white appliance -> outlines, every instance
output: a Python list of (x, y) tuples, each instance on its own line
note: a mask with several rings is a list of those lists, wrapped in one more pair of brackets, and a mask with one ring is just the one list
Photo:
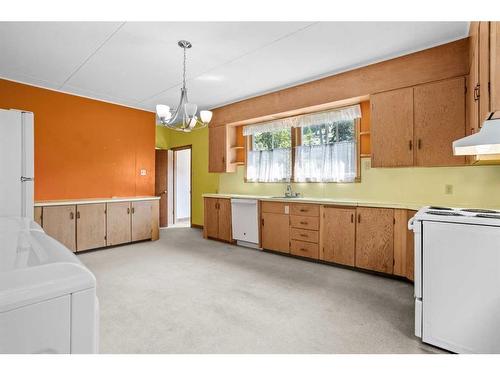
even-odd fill
[(500, 210), (460, 209), (433, 206), (421, 208), (409, 222), (409, 227), (415, 234), (415, 334), (425, 342), (458, 353), (500, 353)]
[(96, 281), (94, 276), (77, 258), (74, 254), (61, 244), (44, 233), (40, 226), (28, 218), (0, 217), (0, 353), (97, 353), (98, 345), (98, 302), (96, 296)]
[(236, 240), (238, 245), (255, 248), (258, 248), (259, 242), (259, 229), (258, 206), (258, 200), (252, 199), (231, 199), (232, 215), (232, 237)]
[(25, 216), (33, 219), (34, 179), (34, 117), (32, 113), (28, 112), (13, 110), (0, 110), (0, 216)]

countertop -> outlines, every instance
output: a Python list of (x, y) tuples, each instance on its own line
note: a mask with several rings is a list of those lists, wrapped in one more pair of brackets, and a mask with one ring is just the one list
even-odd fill
[(133, 197), (122, 197), (100, 198), (79, 199), (69, 200), (56, 200), (40, 201), (36, 201), (34, 204), (35, 207), (53, 206), (68, 205), (89, 204), (96, 203), (119, 202), (137, 201), (152, 200), (159, 200), (161, 197), (153, 196), (138, 196)]
[(256, 199), (262, 201), (275, 201), (280, 202), (303, 203), (324, 204), (350, 206), (375, 207), (384, 208), (393, 208), (418, 210), (426, 204), (391, 202), (374, 201), (343, 198), (342, 199), (328, 198), (301, 197), (297, 198), (285, 198), (269, 196), (253, 195), (225, 194), (203, 194), (203, 197), (222, 198)]

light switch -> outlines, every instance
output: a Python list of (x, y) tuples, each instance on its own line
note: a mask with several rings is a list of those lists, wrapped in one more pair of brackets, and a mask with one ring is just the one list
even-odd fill
[(289, 207), (290, 206), (286, 205), (284, 207), (284, 212), (285, 214), (289, 214)]
[(446, 184), (445, 187), (445, 194), (453, 194), (453, 185), (449, 184)]
[(147, 174), (147, 170), (145, 169), (140, 169), (140, 175), (142, 176), (146, 176)]

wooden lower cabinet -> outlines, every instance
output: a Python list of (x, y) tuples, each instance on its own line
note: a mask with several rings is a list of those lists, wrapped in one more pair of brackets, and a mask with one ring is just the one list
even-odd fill
[(49, 206), (43, 207), (43, 228), (46, 233), (60, 242), (73, 252), (76, 252), (76, 226), (75, 222), (76, 218), (76, 205), (67, 205), (63, 206)]
[(314, 259), (319, 259), (319, 245), (316, 243), (307, 242), (294, 240), (291, 240), (290, 245), (290, 253), (293, 255), (311, 258)]
[(76, 250), (80, 251), (97, 248), (104, 247), (106, 246), (106, 203), (98, 203), (94, 204), (77, 205), (76, 222), (76, 235), (77, 243)]
[(355, 266), (361, 268), (391, 274), (393, 273), (394, 239), (394, 209), (362, 207), (356, 207), (357, 216), (356, 223), (356, 243)]
[(204, 198), (204, 237), (222, 240), (228, 242), (232, 242), (231, 202), (230, 199), (222, 198)]
[(107, 203), (107, 213), (106, 217), (107, 223), (107, 245), (110, 246), (131, 242), (131, 202), (116, 202), (114, 203)]
[(323, 207), (323, 221), (321, 227), (322, 237), (321, 242), (322, 246), (321, 248), (320, 259), (327, 261), (351, 266), (355, 266), (355, 250), (356, 228), (356, 208), (351, 208)]
[(43, 226), (42, 219), (42, 207), (34, 207), (34, 220), (38, 225)]
[(151, 223), (152, 211), (153, 205), (151, 201), (133, 201), (131, 205), (132, 223), (131, 228), (131, 233), (132, 241), (137, 241), (144, 240), (152, 238), (152, 228)]
[(262, 248), (290, 254), (290, 241), (289, 214), (263, 212), (262, 215), (261, 226)]

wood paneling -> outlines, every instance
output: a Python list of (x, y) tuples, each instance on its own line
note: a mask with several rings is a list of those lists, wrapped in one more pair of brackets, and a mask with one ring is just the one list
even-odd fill
[(152, 211), (152, 201), (133, 201), (131, 205), (132, 219), (132, 241), (136, 241), (150, 239), (152, 238), (152, 229), (151, 225)]
[(319, 217), (299, 216), (295, 215), (291, 215), (290, 218), (290, 223), (292, 227), (296, 228), (312, 230), (319, 230)]
[(267, 202), (263, 201), (262, 203), (261, 201), (261, 209), (263, 213), (274, 213), (285, 214), (289, 214), (290, 206), (291, 205), (287, 203), (277, 202)]
[(316, 243), (305, 242), (303, 241), (291, 240), (290, 249), (290, 253), (293, 255), (311, 258), (314, 259), (319, 259), (319, 245)]
[(216, 173), (223, 173), (227, 171), (227, 151), (228, 145), (226, 142), (226, 127), (209, 127), (209, 172)]
[(405, 88), (378, 94), (371, 96), (371, 138), (372, 160), (371, 162), (373, 167), (394, 167), (413, 166), (414, 157), (413, 154), (413, 88)]
[(263, 212), (262, 215), (261, 225), (262, 241), (262, 247), (265, 249), (288, 253), (290, 252), (289, 244), (290, 240), (289, 225), (289, 215), (273, 213), (267, 213)]
[(206, 238), (210, 237), (211, 238), (218, 238), (218, 226), (219, 228), (218, 220), (219, 222), (218, 215), (218, 198), (204, 198), (204, 237)]
[(230, 199), (218, 199), (218, 238), (224, 241), (230, 242), (232, 239), (232, 234), (231, 211), (231, 203)]
[(107, 243), (108, 246), (131, 242), (131, 202), (115, 202), (113, 203), (107, 203)]
[(416, 166), (442, 166), (461, 165), (465, 164), (465, 156), (453, 156), (452, 142), (465, 136), (466, 131), (465, 120), (465, 78), (458, 78), (414, 87), (414, 135), (416, 150)]
[(315, 204), (302, 204), (292, 203), (291, 208), (291, 215), (310, 216), (319, 216), (319, 205)]
[(37, 207), (39, 206), (35, 207), (34, 208), (34, 221), (41, 226), (43, 226), (42, 219), (42, 207)]
[(310, 230), (295, 228), (290, 228), (291, 239), (296, 240), (308, 242), (317, 243), (319, 242), (319, 232), (314, 230)]
[(394, 209), (379, 208), (359, 207), (356, 208), (357, 216), (355, 265), (356, 267), (392, 274), (393, 270), (394, 232)]
[(168, 193), (167, 189), (168, 163), (168, 150), (156, 150), (155, 159), (155, 195), (160, 197), (159, 206), (159, 227), (168, 227)]
[(106, 246), (106, 203), (97, 203), (93, 204), (77, 205), (76, 235), (77, 241), (77, 251), (80, 251), (97, 248)]
[(46, 233), (60, 242), (73, 252), (76, 251), (76, 205), (69, 205), (67, 206), (47, 206), (43, 208), (43, 228)]
[(356, 215), (356, 209), (352, 208), (323, 207), (323, 216), (321, 226), (322, 230), (321, 251), (321, 259), (327, 261), (353, 266), (355, 262), (355, 247), (356, 225), (355, 217)]
[(415, 85), (468, 74), (469, 69), (468, 60), (468, 38), (364, 67), (271, 93), (224, 106), (214, 110), (211, 128), (237, 122), (323, 104), (341, 100)]

